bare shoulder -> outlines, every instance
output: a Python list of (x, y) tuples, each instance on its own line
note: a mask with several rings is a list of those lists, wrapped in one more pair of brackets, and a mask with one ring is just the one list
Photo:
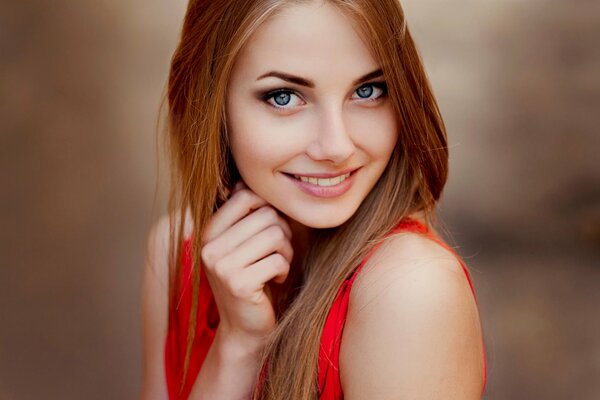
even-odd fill
[[(171, 225), (174, 224), (174, 232), (178, 231), (180, 222), (178, 216), (172, 222), (169, 214), (165, 213), (155, 222), (151, 228), (147, 238), (146, 265), (148, 272), (153, 273), (162, 285), (166, 285), (168, 281), (168, 257)], [(190, 213), (188, 209), (184, 218), (184, 237), (187, 238), (191, 235), (193, 228), (193, 222)]]
[(473, 294), (458, 259), (449, 251), (424, 235), (416, 233), (401, 233), (390, 237), (379, 248), (360, 272), (351, 290), (349, 306), (340, 352), (340, 375), (346, 399), (391, 398), (412, 398), (480, 399), (483, 380), (483, 353), (479, 315)]
[[(418, 233), (408, 232), (403, 232), (391, 236), (384, 241), (359, 273), (353, 286), (351, 297), (357, 301), (365, 301), (368, 296), (383, 294), (382, 288), (376, 285), (405, 285), (412, 290), (426, 290), (437, 292), (437, 288), (431, 285), (450, 285), (457, 284), (470, 291), (466, 277), (456, 256), (448, 250), (426, 236)], [(414, 286), (419, 283), (423, 286)]]
[[(168, 326), (168, 277), (169, 271), (168, 260), (171, 220), (166, 213), (156, 221), (148, 233), (147, 241), (146, 256), (143, 275), (141, 295), (143, 359), (142, 380), (140, 398), (144, 400), (166, 399), (168, 395), (164, 370), (164, 354), (163, 350), (166, 339)], [(184, 224), (184, 237), (188, 237), (191, 233), (191, 218), (188, 212)], [(178, 230), (179, 222), (175, 221), (175, 231)]]

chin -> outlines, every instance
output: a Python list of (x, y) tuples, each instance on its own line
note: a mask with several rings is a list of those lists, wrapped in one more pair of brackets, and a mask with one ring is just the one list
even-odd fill
[(288, 217), (301, 224), (307, 227), (315, 229), (324, 229), (337, 227), (348, 221), (353, 215), (355, 210), (342, 210), (338, 209), (335, 213), (331, 212), (315, 212), (315, 210), (279, 210), (282, 212)]
[(333, 199), (321, 199), (313, 198), (305, 199), (307, 195), (300, 192), (296, 193), (284, 193), (288, 196), (281, 196), (281, 193), (275, 196), (271, 195), (278, 192), (270, 187), (256, 187), (255, 192), (264, 199), (272, 206), (287, 217), (306, 227), (316, 229), (325, 229), (338, 227), (346, 222), (352, 217), (359, 207), (362, 201), (355, 197), (357, 193), (347, 193), (341, 197)]
[(339, 226), (346, 222), (349, 219), (347, 218), (343, 219), (339, 219), (335, 220), (334, 219), (326, 220), (321, 220), (317, 221), (309, 220), (304, 221), (302, 220), (296, 220), (300, 223), (310, 228), (317, 229), (321, 229), (334, 228)]

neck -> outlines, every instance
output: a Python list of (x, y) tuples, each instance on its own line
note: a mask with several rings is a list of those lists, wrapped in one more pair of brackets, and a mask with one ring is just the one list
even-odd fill
[(294, 256), (292, 264), (295, 266), (297, 265), (301, 265), (303, 260), (310, 245), (312, 237), (312, 229), (290, 218), (286, 218), (290, 227), (292, 231), (292, 237), (291, 242), (294, 252)]

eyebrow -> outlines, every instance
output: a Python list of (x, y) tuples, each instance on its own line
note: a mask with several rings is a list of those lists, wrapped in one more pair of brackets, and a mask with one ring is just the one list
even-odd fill
[[(270, 71), (258, 77), (256, 81), (269, 77), (275, 77), (301, 86), (305, 86), (311, 88), (315, 88), (315, 83), (308, 79), (278, 71)], [(355, 86), (366, 81), (379, 77), (383, 75), (382, 69), (378, 69), (364, 75), (353, 82), (353, 86)]]

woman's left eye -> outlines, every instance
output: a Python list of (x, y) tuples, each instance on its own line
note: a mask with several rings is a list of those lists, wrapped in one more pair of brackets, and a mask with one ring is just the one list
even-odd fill
[(372, 101), (377, 100), (387, 94), (387, 85), (383, 82), (372, 82), (374, 83), (369, 83), (362, 86), (358, 88), (355, 92), (360, 97), (352, 97), (354, 98), (365, 99), (363, 100)]

